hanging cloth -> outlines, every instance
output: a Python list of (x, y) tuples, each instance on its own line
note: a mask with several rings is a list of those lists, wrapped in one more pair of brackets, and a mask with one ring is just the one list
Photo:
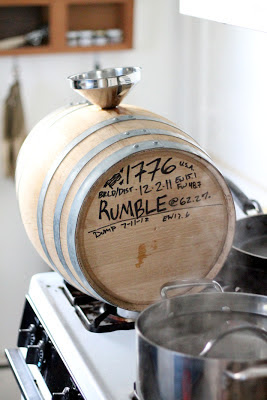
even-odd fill
[(20, 86), (17, 77), (15, 81), (11, 87), (8, 95), (5, 101), (4, 108), (4, 119), (3, 142), (3, 150), (4, 168), (5, 176), (14, 178), (16, 161), (20, 148), (26, 136), (26, 132), (25, 125), (23, 109), (20, 92)]

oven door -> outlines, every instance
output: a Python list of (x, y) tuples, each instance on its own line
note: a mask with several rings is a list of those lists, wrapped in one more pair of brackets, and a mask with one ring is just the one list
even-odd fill
[(37, 366), (33, 365), (28, 365), (25, 360), (23, 353), (18, 347), (14, 349), (6, 349), (6, 355), (16, 379), (20, 389), (22, 395), (25, 400), (44, 400), (48, 399), (51, 400), (52, 396)]

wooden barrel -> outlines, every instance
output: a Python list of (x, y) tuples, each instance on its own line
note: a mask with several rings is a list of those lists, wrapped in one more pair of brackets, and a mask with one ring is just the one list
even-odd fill
[(222, 266), (231, 247), (234, 231), (235, 215), (231, 194), (222, 176), (206, 153), (191, 137), (180, 130), (171, 122), (160, 116), (134, 106), (123, 105), (111, 110), (103, 110), (96, 106), (82, 104), (65, 108), (53, 113), (38, 124), (23, 145), (18, 161), (16, 175), (17, 193), (22, 219), (28, 235), (34, 246), (47, 263), (70, 283), (84, 292), (121, 308), (138, 311), (159, 299), (161, 286), (170, 280), (208, 277), (213, 278)]

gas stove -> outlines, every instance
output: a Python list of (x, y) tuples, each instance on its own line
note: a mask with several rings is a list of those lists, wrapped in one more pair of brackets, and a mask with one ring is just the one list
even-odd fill
[[(135, 378), (135, 339), (134, 322), (130, 319), (117, 316), (113, 307), (103, 305), (88, 296), (84, 295), (65, 285), (63, 278), (54, 271), (33, 276), (28, 292), (18, 340), (18, 349), (7, 350), (7, 355), (23, 394), (26, 399), (67, 399), (122, 400), (133, 398), (133, 394)], [(36, 382), (35, 389), (32, 384), (30, 390), (32, 397), (27, 392), (30, 382)], [(102, 333), (96, 333), (96, 324)], [(110, 332), (112, 324), (115, 331)], [(88, 298), (87, 306), (84, 298)], [(90, 306), (92, 313), (89, 312)]]
[[(122, 310), (101, 302), (80, 292), (64, 281), (62, 277), (55, 272), (48, 272), (33, 276), (30, 284), (18, 337), (18, 348), (6, 350), (6, 353), (24, 398), (28, 400), (119, 400), (139, 399), (135, 390), (136, 372), (136, 341), (134, 325), (138, 313)], [(266, 294), (267, 275), (265, 271), (258, 269), (256, 264), (250, 270), (242, 262), (236, 263), (235, 252), (231, 252), (226, 263), (216, 279), (226, 291)]]

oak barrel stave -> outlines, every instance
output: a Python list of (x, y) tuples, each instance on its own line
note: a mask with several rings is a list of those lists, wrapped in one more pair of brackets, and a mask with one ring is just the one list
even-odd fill
[[(214, 276), (221, 266), (231, 246), (234, 226), (234, 211), (231, 196), (225, 182), (206, 154), (195, 141), (168, 121), (159, 116), (132, 106), (119, 107), (115, 110), (101, 110), (95, 106), (76, 107), (73, 112), (61, 111), (62, 117), (56, 113), (35, 131), (39, 140), (29, 140), (24, 147), (19, 160), (17, 174), (19, 178), (18, 196), (22, 218), (27, 232), (37, 250), (51, 267), (59, 271), (65, 279), (80, 289), (113, 304), (129, 309), (140, 310), (157, 299), (159, 285), (177, 276), (187, 278), (190, 274), (194, 277)], [(211, 239), (216, 236), (216, 228), (210, 237), (201, 219), (209, 219), (209, 230), (219, 222), (222, 226), (223, 234), (212, 241), (213, 245), (217, 243), (218, 250), (209, 256), (209, 266), (193, 267), (190, 263), (190, 258), (186, 261), (182, 273), (173, 261), (178, 257), (173, 248), (168, 250), (169, 243), (163, 238), (161, 245), (144, 253), (140, 266), (136, 267), (134, 259), (142, 258), (141, 243), (127, 231), (127, 236), (131, 237), (131, 244), (119, 245), (119, 254), (115, 254), (112, 249), (112, 242), (119, 244), (124, 233), (117, 234), (110, 240), (101, 235), (93, 242), (84, 237), (86, 223), (78, 218), (72, 229), (76, 232), (73, 240), (75, 245), (71, 251), (68, 236), (68, 227), (71, 208), (74, 207), (78, 192), (88, 176), (110, 157), (128, 147), (138, 144), (142, 146), (149, 142), (168, 143), (172, 146), (184, 145), (183, 150), (167, 149), (164, 157), (176, 155), (196, 164), (202, 177), (203, 187), (211, 186), (212, 190), (219, 193), (223, 211), (215, 211), (214, 223), (207, 204), (201, 211), (202, 216), (195, 227), (202, 225), (203, 235)], [(159, 266), (153, 271), (149, 265), (159, 259), (166, 262), (167, 255), (172, 260), (166, 273), (162, 274)], [(85, 136), (87, 132), (100, 123), (106, 124), (108, 120), (129, 115), (140, 119), (117, 120)], [(95, 198), (95, 207), (99, 206), (98, 191), (92, 196), (89, 191), (88, 198), (84, 199), (81, 209), (86, 209), (86, 204)], [(152, 235), (151, 229), (145, 227), (143, 233), (136, 231), (142, 240)], [(193, 245), (198, 247), (200, 254), (202, 245), (204, 256), (207, 251), (203, 241), (192, 241)], [(124, 275), (123, 270), (124, 258), (128, 251), (129, 255)], [(149, 148), (143, 152), (149, 158), (153, 151)], [(152, 193), (148, 201), (153, 202), (156, 193)], [(169, 230), (164, 228), (162, 234), (164, 238)], [(147, 296), (142, 295), (144, 288), (147, 288)], [(73, 263), (73, 251), (78, 262)], [(133, 283), (127, 283), (127, 274)], [(39, 227), (35, 216), (39, 214)], [(101, 253), (105, 256), (101, 266)], [(109, 247), (111, 260), (109, 264), (108, 253)], [(191, 236), (201, 236), (201, 232), (197, 235), (191, 232)], [(119, 163), (126, 164), (125, 157)], [(40, 202), (40, 194), (43, 189), (43, 196)], [(216, 212), (223, 216), (217, 219)], [(40, 228), (43, 236), (40, 243)], [(136, 190), (141, 185), (134, 184)], [(170, 227), (170, 231), (173, 236), (174, 230)], [(154, 155), (159, 150), (153, 149)], [(103, 217), (108, 213), (103, 210)], [(85, 163), (81, 161), (89, 157)], [(106, 180), (108, 172), (104, 172)], [(88, 215), (84, 214), (85, 222)], [(131, 265), (135, 266), (131, 272)], [(97, 181), (95, 185), (100, 188)], [(126, 202), (129, 197), (125, 195)], [(180, 170), (185, 172), (185, 167)], [(86, 251), (86, 245), (90, 250)]]

